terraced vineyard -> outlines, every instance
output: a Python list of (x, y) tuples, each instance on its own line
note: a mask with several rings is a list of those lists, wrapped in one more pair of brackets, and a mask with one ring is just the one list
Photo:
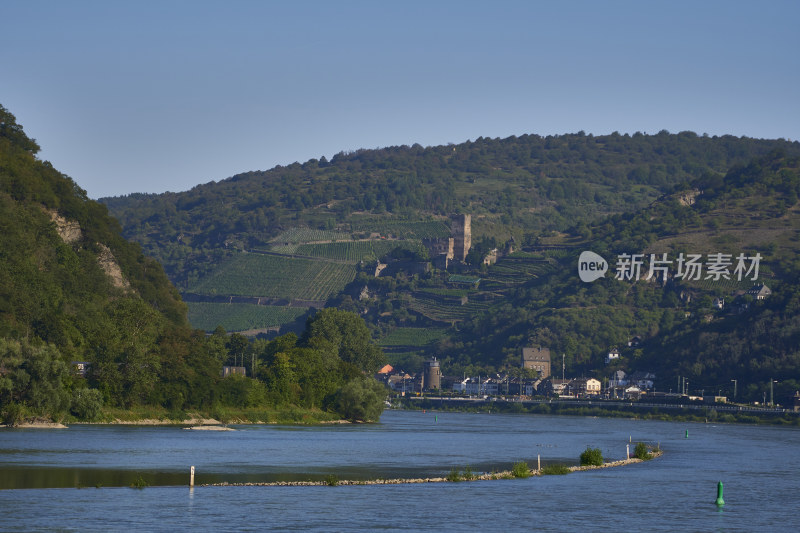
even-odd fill
[(456, 322), (467, 319), (472, 315), (481, 313), (487, 311), (492, 303), (485, 301), (470, 301), (464, 305), (446, 302), (440, 297), (416, 291), (409, 301), (408, 305), (410, 309), (432, 320), (440, 322)]
[(398, 221), (376, 220), (365, 220), (360, 222), (353, 222), (351, 225), (353, 232), (379, 233), (383, 236), (393, 235), (395, 237), (401, 239), (415, 239), (438, 238), (449, 237), (451, 232), (449, 224), (443, 221), (432, 220), (430, 221)]
[(192, 327), (208, 331), (212, 331), (220, 325), (228, 331), (239, 331), (274, 328), (292, 322), (307, 312), (307, 308), (298, 307), (272, 306), (233, 303), (233, 304), (194, 302), (188, 304), (189, 310), (188, 316)]
[(271, 252), (289, 255), (297, 255), (353, 263), (357, 263), (361, 261), (374, 261), (382, 257), (392, 250), (398, 247), (418, 252), (421, 248), (420, 241), (406, 240), (364, 240), (362, 241), (349, 241), (330, 243), (320, 243), (314, 244), (302, 243), (274, 245), (270, 248)]
[(558, 265), (540, 257), (522, 257), (513, 255), (508, 257), (503, 258), (490, 268), (488, 273), (482, 283), (482, 287), (488, 289), (498, 289), (521, 284), (532, 278), (542, 276), (553, 271)]
[(353, 239), (350, 234), (328, 230), (323, 230), (300, 227), (291, 228), (283, 232), (270, 241), (274, 243), (305, 243), (321, 241), (344, 241)]
[(355, 264), (247, 253), (240, 253), (229, 258), (210, 274), (201, 279), (193, 286), (189, 287), (188, 292), (209, 295), (258, 296), (262, 297), (307, 300), (324, 300), (340, 291), (356, 277)]

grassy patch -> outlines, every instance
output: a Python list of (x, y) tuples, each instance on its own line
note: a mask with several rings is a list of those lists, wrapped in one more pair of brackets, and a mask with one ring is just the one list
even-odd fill
[(541, 472), (542, 475), (565, 475), (571, 473), (570, 469), (567, 465), (561, 464), (553, 464), (542, 467)]

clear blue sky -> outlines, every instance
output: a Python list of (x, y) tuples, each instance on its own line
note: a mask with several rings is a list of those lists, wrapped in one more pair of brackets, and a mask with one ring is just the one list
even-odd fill
[(248, 170), (263, 170), (354, 149), (418, 143), (426, 146), (529, 133), (539, 134), (682, 131), (768, 138), (800, 139), (800, 1), (786, 1), (466, 1), (214, 1), (0, 0), (0, 101), (41, 145), (40, 157), (70, 176), (94, 198), (138, 192), (179, 191)]

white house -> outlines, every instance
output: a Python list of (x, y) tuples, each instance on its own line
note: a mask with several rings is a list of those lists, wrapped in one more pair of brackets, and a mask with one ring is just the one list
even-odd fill
[(607, 355), (605, 360), (605, 364), (609, 364), (613, 361), (618, 360), (620, 356), (619, 350), (615, 348), (611, 350), (610, 350)]

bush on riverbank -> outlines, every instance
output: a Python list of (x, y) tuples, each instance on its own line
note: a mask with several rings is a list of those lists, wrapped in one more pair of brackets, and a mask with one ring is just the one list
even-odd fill
[(602, 466), (604, 462), (601, 450), (598, 448), (592, 448), (588, 447), (585, 451), (581, 453), (580, 458), (580, 466)]
[(635, 447), (633, 457), (643, 460), (649, 460), (653, 457), (648, 448), (646, 444), (642, 442), (638, 442)]
[(514, 478), (526, 478), (530, 476), (530, 469), (527, 462), (519, 462), (513, 464), (511, 472)]

